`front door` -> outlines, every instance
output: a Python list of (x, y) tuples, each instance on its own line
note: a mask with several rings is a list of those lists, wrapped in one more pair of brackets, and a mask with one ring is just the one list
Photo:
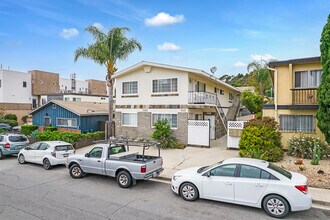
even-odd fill
[(210, 122), (210, 139), (213, 139), (214, 141), (215, 137), (215, 115), (204, 115), (204, 120), (209, 120)]
[(221, 201), (234, 201), (235, 199), (235, 195), (234, 191), (235, 187), (235, 179), (236, 179), (235, 175), (236, 165), (234, 164), (227, 164), (229, 165), (225, 165), (214, 168), (210, 171), (209, 170), (209, 175), (205, 175), (203, 178), (203, 190), (202, 194), (204, 198)]
[(45, 127), (50, 126), (51, 122), (51, 118), (49, 116), (45, 116), (44, 119), (44, 125)]

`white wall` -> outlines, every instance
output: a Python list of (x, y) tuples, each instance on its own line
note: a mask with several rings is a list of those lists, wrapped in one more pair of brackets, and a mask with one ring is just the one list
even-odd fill
[[(167, 69), (155, 67), (151, 67), (151, 72), (145, 72), (143, 68), (137, 70), (132, 73), (126, 74), (120, 77), (116, 78), (116, 105), (172, 105), (187, 104), (188, 96), (188, 73), (182, 71)], [(167, 78), (178, 78), (178, 92), (172, 94), (178, 94), (178, 96), (172, 96), (152, 97), (152, 79), (165, 79)], [(122, 97), (122, 83), (130, 81), (138, 81), (138, 97), (131, 97), (127, 98)], [(160, 94), (159, 92), (155, 94)]]
[(104, 96), (90, 96), (74, 94), (65, 94), (64, 93), (63, 100), (70, 99), (66, 101), (73, 101), (73, 98), (78, 98), (82, 99), (79, 101), (84, 102), (96, 102), (107, 103), (108, 101), (108, 97)]
[[(76, 93), (80, 93), (78, 92), (84, 93), (88, 93), (88, 82), (80, 80), (76, 80)], [(61, 78), (60, 77), (59, 82), (60, 90), (65, 91), (63, 90), (70, 90), (71, 92), (71, 79)], [(66, 86), (66, 89), (65, 88)]]
[[(1, 68), (0, 73), (1, 82), (0, 95), (0, 102), (5, 103), (15, 103), (24, 104), (22, 103), (28, 104), (32, 104), (32, 97), (31, 78), (31, 74), (22, 72), (7, 70), (2, 70)], [(23, 82), (26, 82), (26, 87), (23, 87)]]

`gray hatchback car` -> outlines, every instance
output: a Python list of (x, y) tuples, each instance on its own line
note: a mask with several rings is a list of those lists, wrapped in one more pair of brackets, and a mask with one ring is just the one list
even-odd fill
[(7, 155), (18, 154), (20, 150), (28, 146), (29, 146), (29, 141), (27, 137), (21, 134), (7, 133), (0, 133), (0, 159), (3, 159), (5, 155)]

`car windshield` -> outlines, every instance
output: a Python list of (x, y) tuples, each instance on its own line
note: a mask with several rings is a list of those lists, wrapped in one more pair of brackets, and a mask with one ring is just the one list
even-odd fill
[(14, 135), (16, 136), (9, 136), (9, 141), (12, 142), (23, 142), (27, 141), (27, 138), (24, 136), (18, 135)]
[(278, 173), (279, 173), (284, 176), (288, 178), (289, 179), (293, 178), (292, 177), (292, 174), (289, 172), (280, 167), (277, 166), (271, 163), (269, 163), (268, 168)]
[(202, 167), (197, 170), (197, 173), (201, 173), (206, 170), (208, 169), (216, 166), (222, 164), (223, 161), (222, 161), (215, 163), (211, 165)]

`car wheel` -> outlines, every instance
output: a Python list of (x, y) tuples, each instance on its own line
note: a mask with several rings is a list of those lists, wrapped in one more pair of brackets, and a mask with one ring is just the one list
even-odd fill
[(23, 154), (20, 154), (18, 157), (18, 161), (20, 164), (24, 164), (25, 162), (25, 158)]
[(4, 156), (1, 150), (0, 151), (0, 160), (5, 158), (4, 157)]
[(126, 171), (121, 171), (117, 176), (117, 181), (120, 187), (123, 188), (129, 188), (132, 184), (132, 178), (130, 174)]
[(50, 162), (47, 158), (43, 160), (43, 165), (44, 169), (48, 170), (52, 168), (50, 167), (52, 167)]
[(268, 195), (263, 201), (263, 208), (267, 214), (273, 217), (278, 218), (282, 218), (286, 216), (289, 212), (290, 207), (289, 206), (288, 202), (282, 197), (277, 195)]
[(190, 183), (185, 183), (181, 185), (180, 190), (180, 195), (184, 200), (189, 201), (194, 201), (199, 198), (199, 193), (197, 188), (194, 184)]
[(78, 164), (75, 164), (71, 166), (69, 172), (71, 177), (75, 179), (81, 178), (86, 175), (85, 174), (82, 170)]

